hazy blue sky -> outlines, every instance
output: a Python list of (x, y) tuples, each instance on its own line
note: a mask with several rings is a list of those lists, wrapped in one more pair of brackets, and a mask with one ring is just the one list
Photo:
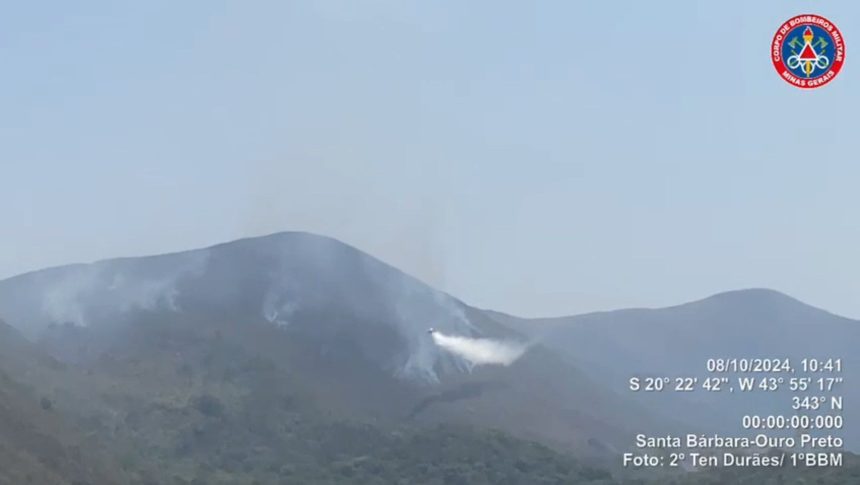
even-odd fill
[[(860, 136), (858, 132), (858, 81), (852, 54), (860, 45), (860, 6), (852, 1), (509, 2), (505, 1), (325, 0), (283, 1), (16, 2), (0, 13), (0, 185), (0, 277), (50, 265), (183, 249), (282, 230), (306, 230), (334, 236), (361, 248), (473, 304), (528, 315), (571, 313), (633, 305), (664, 306), (742, 287), (772, 287), (838, 313), (860, 318)], [(826, 87), (806, 93), (779, 79), (769, 60), (770, 39), (781, 22), (798, 13), (818, 13), (834, 20), (847, 38), (847, 62), (840, 76)]]

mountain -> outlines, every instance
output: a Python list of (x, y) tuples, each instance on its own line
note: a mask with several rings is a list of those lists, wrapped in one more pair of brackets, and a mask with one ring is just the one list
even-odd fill
[(438, 380), (438, 372), (455, 371), (460, 364), (438, 350), (424, 332), (430, 325), (449, 333), (506, 335), (507, 329), (475, 313), (470, 321), (464, 304), (365, 254), (336, 240), (304, 233), (283, 233), (270, 236), (243, 240), (199, 250), (151, 257), (118, 259), (86, 265), (74, 265), (35, 272), (0, 282), (0, 308), (7, 320), (31, 338), (39, 339), (49, 327), (60, 325), (103, 329), (138, 317), (145, 313), (166, 313), (204, 319), (261, 320), (323, 342), (357, 330), (355, 345), (382, 367), (400, 376), (433, 382)]
[[(724, 427), (738, 432), (731, 415), (743, 406), (704, 397), (651, 396), (625, 391), (629, 373), (699, 373), (706, 356), (829, 353), (855, 366), (856, 322), (831, 315), (775, 292), (760, 290), (730, 293), (664, 310), (629, 310), (556, 319), (528, 320), (471, 307), (339, 241), (303, 233), (282, 233), (178, 253), (51, 268), (0, 281), (0, 312), (14, 328), (0, 324), (0, 466), (0, 483), (92, 484), (377, 483), (617, 483), (603, 468), (617, 468), (619, 452), (631, 448), (633, 433), (665, 434)], [(509, 366), (475, 366), (437, 346), (425, 330), (431, 326), (448, 334), (528, 343), (528, 351)], [(747, 477), (757, 483), (794, 483), (815, 473), (779, 472)], [(722, 474), (650, 477), (660, 483), (722, 483)], [(845, 472), (829, 474), (827, 483), (840, 483), (857, 473), (856, 458)], [(776, 410), (782, 397), (757, 403)]]
[[(703, 378), (722, 375), (707, 373), (706, 362), (708, 358), (790, 358), (799, 369), (801, 358), (843, 359), (843, 373), (824, 373), (813, 377), (843, 377), (844, 382), (833, 395), (842, 395), (847, 402), (860, 401), (860, 387), (850, 384), (859, 378), (860, 356), (856, 350), (860, 337), (860, 322), (829, 313), (772, 290), (750, 289), (719, 294), (699, 301), (663, 309), (631, 309), (567, 317), (529, 320), (509, 317), (498, 320), (543, 342), (596, 379), (612, 383), (614, 388), (623, 388), (631, 376), (687, 376)], [(792, 414), (790, 393), (757, 392), (742, 396), (725, 393), (694, 392), (689, 394), (667, 393), (632, 393), (639, 402), (653, 412), (669, 415), (707, 429), (738, 433), (740, 417), (745, 414)], [(849, 446), (855, 449), (860, 445), (860, 429), (847, 425), (843, 433)], [(860, 421), (860, 409), (849, 405), (844, 410), (846, 422)]]
[[(179, 424), (191, 403), (212, 398), (228, 411), (251, 414), (253, 408), (263, 422), (275, 415), (294, 422), (290, 416), (314, 414), (325, 419), (357, 420), (390, 427), (407, 426), (431, 427), (443, 423), (498, 429), (578, 454), (597, 463), (613, 462), (617, 451), (630, 446), (633, 430), (664, 430), (673, 427), (667, 420), (652, 419), (647, 412), (600, 385), (546, 346), (533, 345), (525, 355), (508, 367), (477, 367), (437, 346), (426, 330), (429, 326), (450, 334), (518, 341), (526, 338), (490, 316), (424, 284), (374, 258), (336, 240), (304, 233), (282, 233), (218, 245), (205, 249), (151, 257), (119, 259), (48, 269), (0, 281), (0, 314), (48, 354), (90, 376), (104, 402), (89, 404), (98, 410), (99, 428), (123, 435), (125, 442), (166, 443), (157, 453), (166, 461), (188, 436)], [(79, 400), (81, 413), (87, 409), (86, 398), (68, 389), (68, 401)], [(118, 408), (137, 425), (116, 424)], [(167, 425), (170, 436), (147, 436)]]

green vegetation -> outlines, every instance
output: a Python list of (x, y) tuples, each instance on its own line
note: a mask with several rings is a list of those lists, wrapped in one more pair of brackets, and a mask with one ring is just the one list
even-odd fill
[[(0, 343), (0, 485), (174, 485), (399, 484), (418, 485), (663, 484), (686, 485), (750, 484), (860, 484), (860, 466), (852, 455), (841, 469), (718, 470), (638, 479), (620, 478), (560, 451), (498, 431), (463, 425), (419, 425), (403, 417), (386, 420), (364, 418), (321, 406), (307, 370), (301, 373), (282, 362), (233, 345), (216, 333), (214, 338), (152, 326), (147, 334), (128, 340), (141, 347), (126, 347), (119, 357), (108, 354), (76, 366), (61, 366), (7, 331)], [(162, 342), (177, 342), (179, 353)]]
[(289, 447), (268, 447), (260, 443), (250, 448), (243, 444), (219, 440), (199, 444), (208, 451), (196, 456), (193, 461), (198, 467), (188, 467), (188, 473), (175, 472), (174, 479), (177, 483), (240, 484), (305, 484), (465, 484), (603, 484), (614, 483), (607, 472), (591, 468), (541, 445), (520, 440), (501, 433), (465, 428), (445, 426), (422, 430), (415, 429), (392, 432), (373, 426), (344, 423), (316, 424), (304, 425), (295, 430), (297, 440)]

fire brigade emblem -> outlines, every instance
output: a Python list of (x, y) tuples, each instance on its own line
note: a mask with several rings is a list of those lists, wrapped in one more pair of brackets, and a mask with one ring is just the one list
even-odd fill
[(774, 67), (784, 80), (797, 87), (807, 89), (820, 87), (832, 81), (839, 74), (845, 59), (845, 43), (841, 33), (834, 23), (821, 16), (805, 14), (794, 17), (780, 26), (773, 39), (771, 51)]

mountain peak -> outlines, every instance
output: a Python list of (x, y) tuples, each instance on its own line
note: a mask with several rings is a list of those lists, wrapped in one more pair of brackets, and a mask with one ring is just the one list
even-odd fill
[(334, 245), (354, 250), (361, 253), (360, 250), (350, 245), (332, 237), (310, 232), (302, 231), (280, 231), (274, 233), (245, 237), (209, 246), (207, 249), (214, 249), (233, 246), (242, 245), (281, 244), (286, 242), (299, 243), (308, 243)]
[(809, 304), (791, 296), (773, 289), (761, 288), (751, 288), (724, 292), (713, 295), (704, 299), (681, 305), (681, 307), (696, 306), (728, 308), (738, 310), (752, 310), (787, 312), (795, 312), (800, 315), (823, 314), (830, 314), (830, 312)]
[(700, 301), (709, 301), (707, 300), (730, 302), (747, 302), (754, 301), (774, 303), (786, 303), (807, 305), (799, 300), (786, 294), (776, 290), (767, 288), (748, 288), (728, 291), (715, 294)]
[(464, 305), (452, 297), (355, 248), (336, 239), (304, 232), (282, 232), (263, 236), (242, 239), (195, 250), (146, 257), (111, 259), (90, 264), (59, 267), (0, 281), (0, 312), (8, 322), (31, 338), (37, 338), (53, 326), (110, 327), (152, 318), (235, 323), (241, 325), (267, 322), (290, 333), (323, 343), (338, 339), (361, 347), (371, 360), (401, 376), (435, 381), (437, 364), (445, 366), (448, 359), (425, 334), (428, 327), (465, 335), (487, 331), (467, 318)]

